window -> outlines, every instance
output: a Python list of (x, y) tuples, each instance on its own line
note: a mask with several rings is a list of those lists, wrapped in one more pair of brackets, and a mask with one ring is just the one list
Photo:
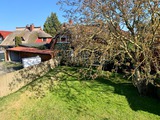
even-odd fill
[(67, 36), (61, 36), (60, 41), (63, 42), (67, 42)]
[(61, 37), (61, 42), (65, 42), (66, 40), (67, 39), (63, 37), (62, 39)]
[(47, 38), (42, 38), (42, 41), (45, 42), (47, 41)]
[(1, 35), (0, 38), (0, 43), (1, 43), (3, 39)]

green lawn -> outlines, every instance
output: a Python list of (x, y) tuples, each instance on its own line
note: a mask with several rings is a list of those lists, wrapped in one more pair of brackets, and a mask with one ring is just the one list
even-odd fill
[(160, 120), (160, 101), (152, 98), (141, 96), (137, 93), (137, 91), (130, 82), (124, 79), (117, 74), (112, 74), (108, 72), (104, 72), (101, 77), (100, 77), (95, 80), (90, 80), (84, 79), (78, 80), (79, 72), (78, 74), (77, 68), (65, 67), (58, 67), (45, 75), (29, 85), (23, 88), (19, 91), (6, 97), (0, 99), (0, 120)]

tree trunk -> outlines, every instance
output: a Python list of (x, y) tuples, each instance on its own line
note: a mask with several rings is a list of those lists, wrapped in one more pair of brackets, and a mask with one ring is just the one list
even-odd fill
[(133, 84), (137, 87), (138, 91), (140, 94), (141, 95), (147, 95), (147, 80), (146, 79), (142, 79), (141, 76), (139, 69), (138, 68), (135, 72), (135, 77), (133, 81)]

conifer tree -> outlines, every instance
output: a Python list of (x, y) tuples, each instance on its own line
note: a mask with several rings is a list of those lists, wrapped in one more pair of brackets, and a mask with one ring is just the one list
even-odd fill
[(56, 34), (60, 29), (61, 24), (60, 21), (59, 21), (57, 16), (55, 12), (54, 14), (53, 11), (49, 17), (48, 16), (44, 24), (43, 29), (43, 30), (53, 36), (57, 35)]

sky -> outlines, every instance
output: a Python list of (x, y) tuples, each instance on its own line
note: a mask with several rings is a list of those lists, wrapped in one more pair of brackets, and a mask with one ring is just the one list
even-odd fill
[(68, 20), (67, 20), (63, 17), (64, 13), (60, 10), (60, 6), (56, 5), (56, 4), (58, 0), (1, 0), (0, 7), (0, 30), (10, 31), (14, 31), (16, 28), (17, 27), (25, 27), (28, 23), (28, 25), (33, 24), (36, 26), (41, 26), (43, 29), (43, 24), (44, 24), (48, 16), (50, 16), (52, 11), (53, 12), (56, 13), (58, 18), (61, 23), (66, 22), (68, 22)]

